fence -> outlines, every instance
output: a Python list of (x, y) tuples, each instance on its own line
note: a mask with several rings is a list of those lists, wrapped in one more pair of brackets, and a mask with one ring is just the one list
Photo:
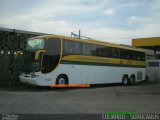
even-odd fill
[[(16, 60), (14, 59), (15, 57), (15, 53), (18, 51), (23, 51), (27, 43), (28, 38), (29, 38), (40, 35), (44, 35), (46, 33), (41, 33), (26, 31), (11, 29), (5, 28), (1, 28), (0, 26), (0, 85), (20, 84), (19, 79), (19, 72), (21, 63), (21, 59), (20, 58)], [(12, 77), (11, 75), (12, 73)]]

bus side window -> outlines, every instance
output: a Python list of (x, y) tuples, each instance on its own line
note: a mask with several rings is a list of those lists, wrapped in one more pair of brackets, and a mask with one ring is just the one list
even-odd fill
[(63, 51), (64, 55), (80, 55), (82, 50), (81, 51), (82, 47), (82, 43), (80, 42), (71, 41), (67, 40), (64, 40), (64, 50)]
[(126, 59), (133, 60), (134, 58), (134, 52), (130, 50), (120, 49), (120, 58), (122, 59)]
[(142, 61), (146, 60), (145, 59), (145, 54), (142, 52), (140, 52), (136, 51), (135, 54), (135, 60)]
[(111, 47), (107, 47), (106, 52), (107, 50), (107, 57), (112, 57), (113, 53), (113, 48)]
[(139, 60), (139, 55), (137, 51), (135, 53), (135, 60)]
[(98, 46), (97, 51), (96, 49), (97, 56), (106, 57), (112, 57), (113, 52), (113, 48), (104, 46)]
[(114, 48), (113, 57), (115, 58), (119, 58), (120, 56), (120, 50), (118, 48)]
[(134, 52), (130, 50), (126, 50), (126, 58), (130, 60), (133, 60), (134, 58)]
[(82, 45), (82, 55), (93, 56), (97, 55), (96, 54), (96, 50), (95, 52), (96, 49), (96, 46), (94, 44), (84, 43)]
[(90, 52), (87, 47), (88, 47), (86, 43), (83, 43), (82, 46), (82, 55), (90, 55)]
[(126, 54), (124, 49), (120, 49), (120, 57), (121, 59), (125, 59), (125, 56)]
[(102, 57), (103, 55), (103, 49), (102, 51), (103, 47), (104, 46), (98, 45), (96, 47), (96, 56)]
[(90, 44), (90, 55), (92, 56), (96, 56), (96, 45), (92, 44)]
[(140, 59), (141, 61), (145, 61), (145, 53), (141, 52), (140, 53)]
[(130, 59), (133, 60), (134, 60), (134, 51), (130, 51)]

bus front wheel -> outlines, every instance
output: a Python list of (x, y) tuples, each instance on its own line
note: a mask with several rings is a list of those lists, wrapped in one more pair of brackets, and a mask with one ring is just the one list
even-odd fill
[(128, 75), (124, 75), (122, 79), (122, 84), (125, 86), (129, 84), (129, 80)]
[(68, 77), (65, 75), (59, 75), (56, 80), (56, 84), (68, 84)]

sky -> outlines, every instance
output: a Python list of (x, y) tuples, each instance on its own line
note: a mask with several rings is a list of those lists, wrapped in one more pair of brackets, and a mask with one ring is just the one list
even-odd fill
[(0, 27), (2, 27), (30, 31), (46, 33), (60, 35), (70, 36), (72, 31), (73, 32), (78, 34), (78, 30), (81, 30), (81, 34), (90, 38), (98, 40), (112, 42), (114, 43), (131, 45), (131, 41), (135, 38), (156, 37), (160, 37), (160, 0), (0, 0)]

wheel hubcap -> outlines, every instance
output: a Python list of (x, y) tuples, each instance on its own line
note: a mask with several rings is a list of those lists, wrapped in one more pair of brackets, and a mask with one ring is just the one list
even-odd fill
[(130, 83), (133, 84), (134, 82), (134, 78), (130, 78)]
[(64, 78), (60, 78), (59, 80), (59, 84), (65, 84), (65, 79)]
[(126, 85), (128, 81), (127, 78), (124, 78), (124, 84)]

